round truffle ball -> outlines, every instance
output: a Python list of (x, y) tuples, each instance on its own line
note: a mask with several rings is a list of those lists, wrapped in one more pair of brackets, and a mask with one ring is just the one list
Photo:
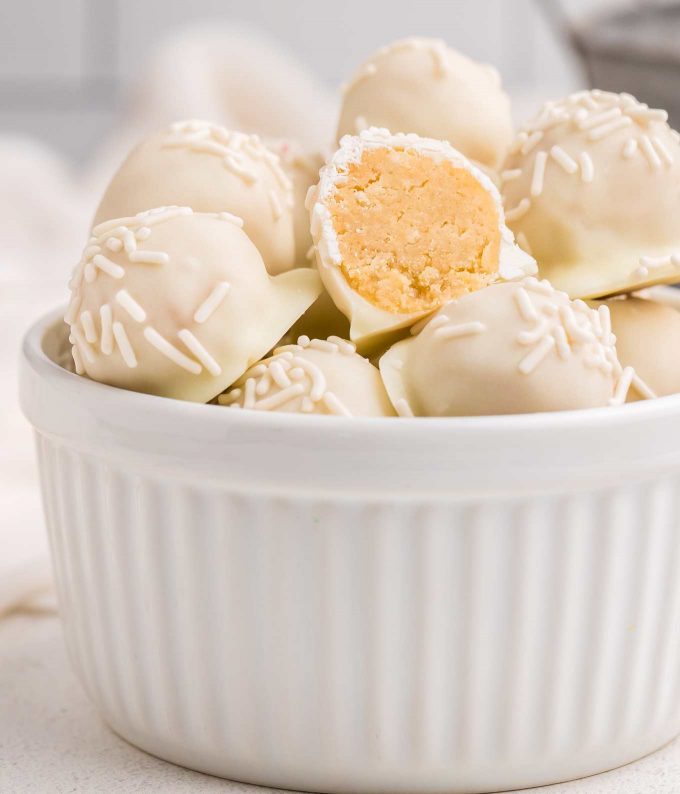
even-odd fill
[(354, 345), (337, 337), (331, 337), (327, 340), (311, 339), (303, 336), (295, 344), (278, 347), (272, 356), (250, 368), (230, 390), (217, 398), (220, 405), (264, 411), (346, 416), (394, 416), (394, 411), (388, 398), (378, 370), (367, 360), (356, 353)]
[(621, 365), (634, 367), (636, 375), (632, 382), (628, 397), (629, 401), (657, 396), (664, 396), (680, 392), (680, 363), (677, 356), (680, 346), (680, 312), (670, 306), (651, 300), (632, 297), (623, 299), (611, 299), (599, 305), (606, 305), (610, 311), (612, 328), (617, 338), (616, 347)]
[(632, 376), (631, 370), (623, 371), (616, 354), (615, 341), (609, 326), (609, 311), (605, 305), (596, 312), (581, 301), (571, 301), (565, 293), (554, 290), (548, 282), (530, 278), (520, 282), (497, 284), (464, 296), (440, 309), (417, 335), (394, 345), (380, 360), (380, 369), (389, 395), (398, 413), (403, 416), (458, 416), (527, 413), (596, 407), (622, 403)]
[(261, 358), (318, 296), (322, 288), (317, 274), (306, 268), (270, 277), (257, 250), (243, 230), (241, 220), (226, 213), (216, 214), (194, 213), (190, 208), (169, 206), (96, 225), (71, 281), (72, 297), (66, 316), (77, 371), (101, 382), (127, 389), (206, 403), (234, 382), (253, 362)]
[(350, 338), (364, 347), (386, 335), (409, 326), (456, 296), (482, 288), (498, 279), (518, 278), (536, 272), (535, 261), (515, 244), (512, 233), (505, 225), (500, 195), (490, 179), (448, 143), (371, 128), (357, 136), (344, 136), (339, 149), (321, 171), (319, 185), (309, 191), (308, 200), (317, 265), (325, 286), (335, 304), (350, 320)]
[(243, 219), (245, 231), (260, 253), (269, 272), (273, 275), (289, 270), (295, 265), (295, 243), (293, 219), (293, 187), (276, 154), (265, 147), (257, 136), (230, 131), (218, 125), (199, 120), (174, 123), (169, 128), (151, 136), (134, 148), (112, 179), (96, 212), (94, 223), (99, 224), (110, 219), (132, 216), (151, 207), (174, 205), (189, 206), (196, 212), (231, 212)]
[(338, 140), (345, 134), (357, 134), (370, 126), (383, 127), (393, 132), (411, 133), (446, 141), (469, 158), (494, 169), (499, 167), (512, 140), (513, 132), (509, 98), (503, 90), (498, 72), (491, 66), (476, 63), (439, 40), (424, 38), (409, 38), (394, 43), (378, 51), (359, 70), (343, 91), (343, 100), (337, 134)]
[(574, 298), (595, 297), (630, 291), (646, 285), (680, 280), (680, 136), (668, 126), (666, 111), (650, 109), (630, 95), (595, 90), (578, 92), (559, 101), (547, 103), (539, 115), (520, 132), (501, 173), (502, 191), (508, 224), (516, 234), (518, 242), (537, 259), (541, 275)]

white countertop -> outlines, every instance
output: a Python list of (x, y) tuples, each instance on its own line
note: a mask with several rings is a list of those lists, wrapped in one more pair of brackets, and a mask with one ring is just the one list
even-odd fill
[[(9, 794), (92, 794), (97, 791), (111, 794), (158, 791), (166, 794), (212, 792), (254, 794), (271, 790), (221, 780), (174, 766), (139, 751), (116, 736), (99, 719), (93, 705), (87, 699), (70, 668), (64, 649), (57, 617), (49, 611), (17, 614), (0, 621), (0, 791)], [(678, 794), (680, 790), (680, 738), (656, 753), (632, 765), (598, 776), (555, 786), (531, 789), (527, 794)]]

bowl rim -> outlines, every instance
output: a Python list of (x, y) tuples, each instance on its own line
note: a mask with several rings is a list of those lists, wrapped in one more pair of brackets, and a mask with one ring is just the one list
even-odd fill
[(46, 337), (63, 317), (64, 308), (49, 311), (31, 324), (24, 335), (21, 348), (23, 361), (40, 379), (58, 384), (60, 388), (93, 400), (106, 396), (107, 400), (114, 400), (121, 410), (153, 407), (160, 417), (166, 417), (174, 423), (178, 417), (200, 417), (204, 422), (209, 416), (222, 426), (228, 417), (240, 424), (273, 427), (322, 426), (328, 430), (346, 433), (349, 428), (361, 428), (361, 432), (381, 432), (388, 428), (391, 433), (427, 427), (438, 432), (465, 429), (516, 431), (577, 427), (583, 429), (590, 427), (614, 427), (661, 416), (680, 415), (680, 393), (621, 405), (572, 410), (474, 416), (428, 417), (335, 417), (278, 412), (220, 410), (222, 406), (172, 399), (119, 388), (85, 378), (65, 369), (49, 357), (43, 347)]

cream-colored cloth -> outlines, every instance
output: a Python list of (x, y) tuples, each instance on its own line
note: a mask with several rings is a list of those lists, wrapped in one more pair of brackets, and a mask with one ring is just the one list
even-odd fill
[(36, 142), (14, 137), (0, 137), (0, 372), (0, 606), (0, 618), (17, 609), (26, 610), (36, 603), (49, 606), (44, 597), (52, 586), (31, 431), (18, 406), (18, 353), (21, 337), (28, 326), (43, 313), (67, 301), (66, 280), (83, 247), (91, 217), (108, 179), (133, 144), (147, 133), (181, 118), (201, 118), (221, 123), (230, 128), (300, 141), (305, 147), (321, 145), (330, 139), (335, 121), (334, 96), (291, 56), (260, 36), (239, 28), (211, 25), (191, 28), (160, 43), (137, 81), (132, 84), (115, 127), (107, 131), (91, 161), (75, 173), (57, 154)]

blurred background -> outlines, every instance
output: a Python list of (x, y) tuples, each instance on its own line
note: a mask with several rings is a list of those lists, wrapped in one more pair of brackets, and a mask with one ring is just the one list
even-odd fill
[(642, 0), (419, 0), (409, 3), (392, 0), (39, 0), (0, 0), (0, 383), (0, 615), (3, 609), (3, 582), (20, 580), (35, 583), (45, 576), (43, 534), (28, 430), (16, 404), (17, 350), (24, 328), (43, 311), (66, 302), (66, 276), (79, 257), (92, 213), (108, 179), (131, 146), (147, 132), (184, 117), (204, 118), (251, 132), (298, 139), (303, 146), (316, 147), (331, 141), (338, 110), (338, 88), (375, 49), (397, 38), (414, 35), (440, 37), (472, 58), (496, 65), (513, 100), (514, 121), (521, 124), (547, 98), (555, 98), (585, 85), (628, 91), (654, 106), (667, 107), (677, 127), (680, 103), (680, 1)]

